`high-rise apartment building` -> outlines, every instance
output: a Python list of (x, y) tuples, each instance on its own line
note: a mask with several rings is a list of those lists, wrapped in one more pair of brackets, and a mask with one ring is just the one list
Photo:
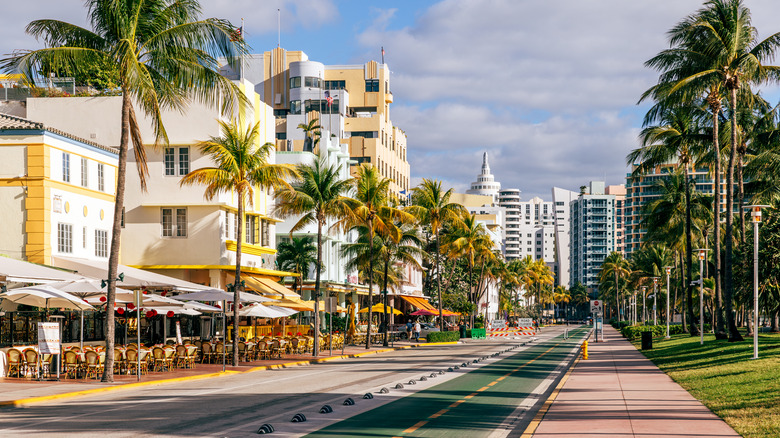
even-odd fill
[(555, 257), (558, 272), (556, 272), (555, 285), (570, 286), (570, 204), (577, 199), (578, 193), (557, 187), (553, 187), (552, 192), (553, 203), (555, 210)]
[[(298, 126), (310, 124), (315, 118), (325, 134), (339, 139), (339, 143), (347, 145), (353, 174), (360, 163), (369, 163), (378, 169), (381, 175), (393, 181), (390, 188), (396, 194), (410, 189), (410, 170), (407, 158), (407, 141), (405, 133), (393, 124), (390, 117), (390, 105), (393, 101), (393, 95), (390, 89), (390, 71), (387, 65), (372, 61), (357, 65), (328, 65), (310, 60), (304, 52), (276, 48), (263, 54), (262, 60), (257, 57), (248, 60), (247, 70), (258, 76), (256, 90), (266, 104), (272, 107), (276, 120), (277, 151), (316, 151), (316, 135), (306, 133)], [(252, 62), (262, 63), (262, 67), (252, 66)]]
[(603, 260), (616, 249), (616, 237), (615, 233), (617, 205), (616, 194), (606, 194), (604, 181), (591, 181), (588, 186), (583, 187), (578, 197), (570, 203), (570, 287), (579, 282), (589, 288), (597, 289)]
[[(624, 252), (628, 255), (639, 249), (647, 229), (642, 225), (643, 211), (646, 205), (659, 198), (661, 194), (655, 185), (658, 181), (669, 178), (670, 174), (678, 168), (676, 162), (656, 167), (646, 173), (637, 175), (627, 173), (625, 187), (626, 191), (623, 215), (624, 215), (625, 243)], [(694, 182), (693, 188), (702, 193), (713, 194), (713, 180), (707, 167), (689, 170), (689, 175)], [(724, 180), (721, 185), (721, 193), (722, 211), (725, 211), (725, 198), (726, 186)], [(636, 170), (637, 166), (632, 166), (632, 170)]]

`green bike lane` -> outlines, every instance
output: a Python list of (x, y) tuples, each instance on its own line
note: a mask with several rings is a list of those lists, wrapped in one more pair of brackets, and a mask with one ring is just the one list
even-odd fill
[(386, 437), (390, 436), (417, 437), (473, 437), (488, 436), (511, 415), (526, 398), (560, 365), (586, 332), (586, 328), (571, 330), (569, 339), (565, 340), (560, 336), (538, 343), (495, 362), (483, 366), (456, 378), (418, 392), (311, 433), (307, 437)]

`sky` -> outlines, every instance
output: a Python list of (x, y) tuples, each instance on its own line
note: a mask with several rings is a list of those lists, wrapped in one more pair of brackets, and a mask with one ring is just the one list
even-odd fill
[[(329, 64), (359, 64), (380, 59), (381, 46), (385, 49), (385, 60), (391, 71), (391, 89), (395, 97), (389, 113), (394, 124), (408, 134), (408, 156), (414, 186), (423, 178), (436, 179), (462, 193), (480, 172), (482, 153), (488, 152), (492, 172), (504, 188), (520, 188), (523, 200), (538, 196), (549, 201), (553, 185), (575, 191), (593, 179), (612, 184), (625, 183), (626, 155), (638, 145), (637, 136), (648, 104), (636, 105), (642, 93), (657, 81), (658, 74), (644, 66), (644, 62), (668, 46), (666, 31), (702, 6), (702, 0), (451, 0), (433, 1), (415, 0), (373, 1), (345, 0), (201, 0), (204, 16), (228, 19), (237, 26), (244, 18), (244, 33), (255, 54), (275, 48), (280, 38), (283, 49), (305, 51), (311, 60)], [(33, 49), (43, 45), (24, 33), (25, 25), (34, 19), (53, 18), (85, 26), (86, 15), (82, 0), (34, 0), (4, 4), (0, 21), (0, 56), (16, 49)], [(780, 0), (745, 0), (761, 39), (780, 31)], [(777, 87), (763, 87), (764, 96), (776, 104), (780, 96)]]

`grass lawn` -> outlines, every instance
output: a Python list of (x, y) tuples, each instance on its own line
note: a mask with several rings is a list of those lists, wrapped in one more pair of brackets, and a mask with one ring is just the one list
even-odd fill
[[(723, 419), (744, 437), (780, 437), (780, 334), (760, 334), (759, 339), (759, 360), (753, 360), (753, 337), (739, 343), (715, 340), (714, 335), (705, 336), (703, 346), (699, 344), (699, 336), (675, 335), (669, 340), (653, 338), (654, 349), (642, 352), (673, 379)], [(635, 345), (640, 348), (642, 342), (636, 341)]]

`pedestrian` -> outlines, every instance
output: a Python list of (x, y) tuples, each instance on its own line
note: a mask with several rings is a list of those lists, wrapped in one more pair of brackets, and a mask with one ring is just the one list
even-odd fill
[(414, 325), (414, 337), (417, 343), (418, 341), (419, 343), (419, 338), (421, 331), (421, 326), (419, 322), (420, 321), (416, 321)]
[(411, 341), (413, 334), (413, 325), (411, 321), (408, 321), (406, 324), (407, 339)]

